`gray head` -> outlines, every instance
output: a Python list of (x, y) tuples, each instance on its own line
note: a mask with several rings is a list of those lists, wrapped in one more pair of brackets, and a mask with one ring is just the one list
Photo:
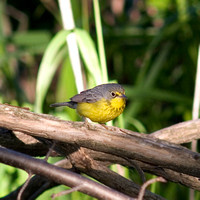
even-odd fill
[(112, 99), (116, 97), (119, 97), (126, 98), (125, 94), (125, 90), (124, 89), (120, 84), (114, 83), (107, 83), (109, 84), (105, 84), (99, 85), (94, 88), (93, 89), (99, 93), (101, 93), (101, 97), (102, 97), (108, 100)]
[(116, 97), (125, 98), (126, 98), (125, 93), (125, 91), (122, 86), (116, 83), (108, 83), (110, 84), (105, 84), (99, 85), (91, 89), (86, 90), (81, 92), (81, 93), (74, 96), (70, 99), (71, 101), (76, 102), (86, 102), (90, 103), (95, 102), (103, 98), (107, 99), (105, 100), (110, 100)]

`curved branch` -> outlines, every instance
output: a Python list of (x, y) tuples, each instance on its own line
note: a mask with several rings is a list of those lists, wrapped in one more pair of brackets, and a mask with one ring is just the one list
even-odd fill
[(99, 199), (106, 199), (110, 200), (114, 199), (119, 200), (125, 199), (129, 200), (132, 199), (132, 198), (125, 195), (112, 189), (100, 184), (82, 176), (65, 169), (55, 166), (38, 159), (32, 158), (29, 156), (10, 150), (3, 148), (0, 147), (0, 162), (11, 165), (18, 168), (30, 171), (33, 173), (43, 176), (53, 180), (58, 183), (68, 185), (66, 186), (74, 187), (79, 185), (83, 186), (78, 190), (84, 193), (88, 194)]
[(162, 129), (151, 134), (151, 136), (159, 139), (164, 140), (178, 144), (187, 143), (200, 138), (200, 119), (196, 120), (192, 120), (176, 124), (166, 128)]

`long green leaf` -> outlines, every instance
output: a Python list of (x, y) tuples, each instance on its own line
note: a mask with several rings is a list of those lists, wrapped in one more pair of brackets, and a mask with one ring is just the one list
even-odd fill
[(45, 97), (51, 82), (57, 68), (63, 57), (65, 53), (65, 52), (62, 51), (62, 48), (65, 43), (65, 40), (66, 36), (71, 32), (69, 31), (64, 30), (64, 31), (59, 32), (52, 40), (48, 46), (41, 63), (38, 74), (36, 86), (36, 94), (35, 111), (38, 112), (42, 112), (42, 107), (44, 100)]
[(77, 40), (78, 45), (81, 53), (81, 55), (88, 70), (94, 78), (94, 80), (96, 84), (100, 84), (102, 83), (102, 79), (100, 67), (97, 51), (96, 51), (94, 43), (89, 34), (85, 31), (80, 29), (76, 29), (75, 32)]

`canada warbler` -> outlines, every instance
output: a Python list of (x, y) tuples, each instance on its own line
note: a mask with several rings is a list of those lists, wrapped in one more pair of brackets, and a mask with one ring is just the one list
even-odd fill
[(52, 104), (49, 106), (52, 107), (67, 106), (71, 108), (76, 109), (79, 115), (90, 119), (91, 121), (100, 123), (104, 123), (109, 121), (112, 120), (117, 117), (122, 113), (124, 109), (126, 104), (126, 100), (125, 91), (121, 85), (114, 83), (108, 83), (110, 84), (105, 84), (99, 85), (91, 89), (85, 90), (78, 94), (72, 97), (69, 102), (64, 102)]

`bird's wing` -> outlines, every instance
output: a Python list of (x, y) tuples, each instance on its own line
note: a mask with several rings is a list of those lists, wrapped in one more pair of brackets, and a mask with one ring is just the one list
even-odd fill
[(89, 89), (81, 92), (81, 93), (74, 96), (69, 100), (79, 103), (83, 102), (92, 103), (97, 101), (101, 99), (102, 97), (101, 92), (96, 90), (94, 90), (94, 87), (93, 89)]

